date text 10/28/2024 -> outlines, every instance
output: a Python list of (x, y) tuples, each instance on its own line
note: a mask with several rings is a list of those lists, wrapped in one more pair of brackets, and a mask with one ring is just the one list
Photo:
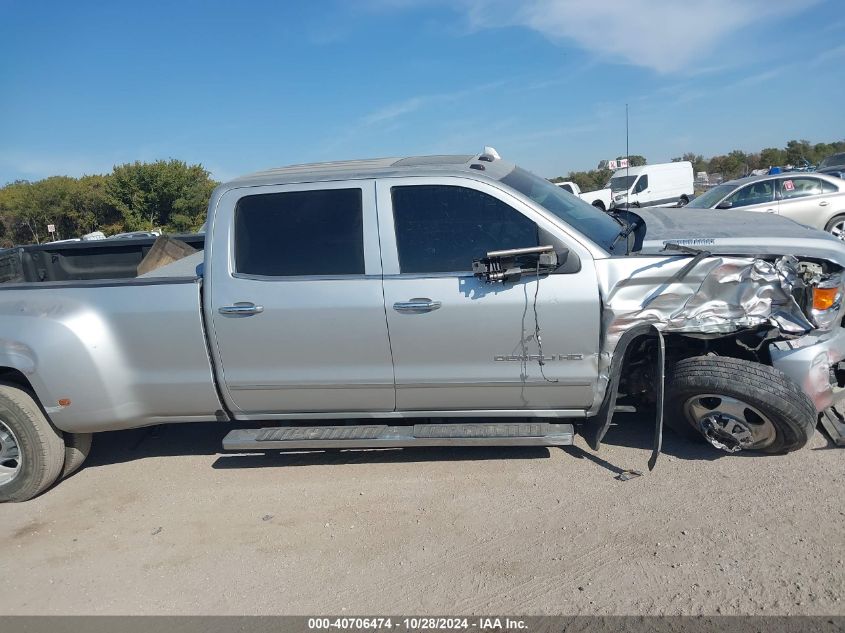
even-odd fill
[(468, 630), (473, 629), (481, 631), (519, 631), (527, 629), (526, 623), (519, 618), (481, 617), (473, 618), (447, 617), (323, 617), (321, 618), (308, 618), (307, 629), (312, 630), (388, 630), (397, 629), (407, 631), (434, 630)]

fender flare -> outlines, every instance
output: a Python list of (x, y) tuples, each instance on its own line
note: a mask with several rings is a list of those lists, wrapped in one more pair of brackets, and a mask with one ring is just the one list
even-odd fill
[(619, 384), (625, 358), (629, 347), (633, 341), (643, 336), (655, 336), (658, 342), (656, 385), (657, 416), (655, 422), (655, 435), (652, 455), (649, 461), (649, 469), (653, 468), (662, 445), (663, 400), (665, 376), (665, 345), (661, 331), (651, 323), (636, 325), (622, 334), (615, 348), (611, 362), (607, 389), (601, 406), (597, 413), (583, 424), (582, 434), (590, 447), (594, 450), (599, 450), (603, 439), (611, 424), (615, 410)]

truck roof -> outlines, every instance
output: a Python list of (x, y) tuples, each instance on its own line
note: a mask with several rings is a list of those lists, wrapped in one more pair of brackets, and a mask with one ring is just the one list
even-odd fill
[(488, 154), (489, 147), (480, 154), (437, 155), (381, 158), (301, 164), (265, 170), (242, 176), (223, 184), (221, 187), (227, 189), (236, 187), (304, 182), (363, 179), (409, 175), (419, 175), (453, 173), (457, 175), (470, 172), (476, 175), (482, 174), (498, 179), (513, 169), (514, 164), (501, 160), (495, 150)]
[(628, 175), (635, 176), (645, 172), (652, 172), (661, 169), (667, 169), (688, 168), (692, 171), (692, 164), (688, 161), (673, 161), (675, 162), (663, 163), (657, 163), (637, 166), (633, 166), (619, 169), (613, 172), (613, 177)]

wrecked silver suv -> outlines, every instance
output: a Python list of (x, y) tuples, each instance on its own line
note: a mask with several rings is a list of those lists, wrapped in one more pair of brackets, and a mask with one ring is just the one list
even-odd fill
[(579, 430), (596, 449), (620, 406), (651, 407), (656, 413), (653, 464), (660, 449), (662, 420), (723, 450), (789, 451), (805, 446), (821, 416), (837, 431), (836, 395), (843, 382), (845, 339), (841, 313), (845, 245), (831, 236), (773, 215), (667, 209), (607, 214), (487, 150), (477, 155), (412, 157), (293, 166), (243, 177), (217, 187), (210, 201), (206, 235), (169, 238), (52, 244), (11, 249), (0, 256), (0, 500), (27, 500), (80, 466), (91, 445), (91, 433), (163, 423), (211, 421), (237, 426), (224, 438), (223, 449), (245, 451), (323, 448), (482, 445), (567, 445)]

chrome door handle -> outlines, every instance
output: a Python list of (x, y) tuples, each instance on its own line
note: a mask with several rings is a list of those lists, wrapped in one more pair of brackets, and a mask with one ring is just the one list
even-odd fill
[(824, 200), (819, 202), (819, 206), (826, 206), (830, 203), (828, 201)]
[(775, 213), (775, 209), (770, 208), (765, 210), (767, 211), (765, 212), (770, 213)]
[(257, 305), (250, 303), (243, 302), (230, 306), (223, 306), (218, 309), (219, 313), (225, 315), (234, 315), (247, 316), (262, 313), (264, 310), (263, 306)]
[(442, 305), (441, 301), (436, 301), (426, 298), (415, 298), (405, 302), (397, 302), (393, 304), (394, 310), (404, 313), (424, 313), (433, 311), (439, 309)]

